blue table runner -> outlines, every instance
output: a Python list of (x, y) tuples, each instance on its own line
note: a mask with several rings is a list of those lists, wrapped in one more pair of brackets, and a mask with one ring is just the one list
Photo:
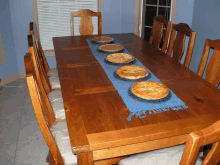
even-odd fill
[[(97, 59), (109, 78), (117, 90), (119, 94), (130, 111), (131, 113), (127, 118), (128, 121), (131, 121), (132, 116), (135, 115), (140, 118), (145, 118), (146, 116), (146, 111), (149, 111), (149, 114), (155, 113), (159, 113), (167, 111), (170, 109), (175, 110), (185, 109), (188, 108), (170, 89), (170, 91), (169, 95), (165, 98), (160, 100), (154, 101), (150, 100), (150, 101), (139, 98), (133, 95), (130, 90), (133, 84), (139, 81), (156, 81), (162, 83), (156, 76), (137, 59), (135, 58), (134, 62), (133, 62), (129, 65), (134, 65), (143, 67), (147, 69), (149, 73), (147, 77), (140, 80), (128, 80), (122, 79), (117, 76), (115, 72), (118, 68), (122, 66), (123, 65), (115, 65), (106, 61), (105, 59), (110, 53), (105, 53), (98, 51), (98, 47), (102, 44), (97, 44), (93, 42), (92, 43), (92, 38), (87, 38), (87, 42), (96, 59)], [(114, 43), (122, 46), (118, 41), (114, 39)], [(124, 47), (123, 52), (123, 53), (127, 53), (130, 54)]]

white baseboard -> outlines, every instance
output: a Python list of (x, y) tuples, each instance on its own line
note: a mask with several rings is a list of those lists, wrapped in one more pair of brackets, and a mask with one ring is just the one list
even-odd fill
[(44, 53), (46, 57), (49, 56), (55, 56), (55, 51), (53, 50), (44, 50)]
[(2, 79), (2, 83), (5, 84), (9, 83), (16, 80), (20, 78), (26, 78), (26, 74), (24, 72), (20, 72), (18, 73), (17, 73), (9, 77), (5, 78)]
[(26, 78), (26, 73), (24, 72), (19, 72), (19, 77), (22, 78)]

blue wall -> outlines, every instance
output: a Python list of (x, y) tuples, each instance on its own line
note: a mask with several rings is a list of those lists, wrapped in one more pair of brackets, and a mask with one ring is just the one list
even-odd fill
[(121, 33), (133, 33), (134, 31), (134, 17), (135, 5), (135, 1), (133, 0), (121, 0)]
[[(190, 26), (192, 30), (194, 30), (191, 25), (192, 25), (193, 12), (194, 8), (194, 1), (196, 0), (177, 0), (177, 7), (176, 16), (176, 20), (175, 24), (181, 23), (185, 23), (189, 25)], [(186, 37), (185, 44), (185, 48), (183, 56), (181, 62), (182, 64), (184, 61), (188, 45), (189, 37)]]
[[(215, 40), (216, 39), (220, 39), (220, 23), (219, 19), (220, 13), (220, 1), (218, 0), (208, 0), (208, 4), (206, 0), (195, 0), (195, 2), (192, 23), (192, 27), (197, 33), (195, 44), (190, 67), (192, 70), (196, 72), (198, 68), (201, 58), (205, 42), (206, 38)], [(212, 51), (210, 51), (211, 55)]]
[(28, 47), (27, 36), (29, 32), (29, 23), (34, 21), (33, 20), (32, 1), (33, 0), (24, 0), (20, 1), (16, 0), (9, 0), (10, 4), (11, 17), (12, 25), (12, 30), (14, 38), (14, 42), (17, 59), (18, 68), (18, 72), (25, 72), (24, 61), (24, 56), (28, 51)]
[(2, 39), (4, 54), (5, 58), (5, 62), (4, 64), (0, 64), (0, 78), (5, 78), (17, 73), (18, 73), (18, 70), (17, 61), (14, 43), (12, 29), (12, 24), (10, 12), (10, 8), (9, 1), (7, 0), (1, 0), (0, 7), (0, 28)]
[(194, 5), (194, 1), (196, 0), (177, 0), (177, 5), (176, 20), (176, 24), (181, 23), (185, 23), (189, 25), (191, 27), (193, 15)]
[(103, 0), (103, 34), (118, 33), (133, 33), (134, 29), (134, 17), (135, 1), (133, 0)]
[(116, 33), (120, 33), (121, 29), (121, 0), (103, 0), (103, 21), (103, 34)]

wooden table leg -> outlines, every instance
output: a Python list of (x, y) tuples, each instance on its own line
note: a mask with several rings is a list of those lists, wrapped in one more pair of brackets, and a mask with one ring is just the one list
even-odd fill
[(83, 153), (78, 153), (77, 156), (78, 161), (78, 165), (94, 165), (93, 160), (93, 156), (92, 152), (85, 152)]
[(220, 160), (219, 156), (220, 152), (220, 142), (217, 142), (213, 144), (211, 149), (203, 162), (205, 165), (206, 163), (212, 165), (210, 164), (214, 164), (217, 165)]

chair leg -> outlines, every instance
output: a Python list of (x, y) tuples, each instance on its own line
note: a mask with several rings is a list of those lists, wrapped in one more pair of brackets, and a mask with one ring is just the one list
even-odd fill
[(57, 165), (57, 164), (54, 159), (50, 151), (49, 151), (48, 155), (46, 159), (46, 162), (50, 164), (48, 165)]
[(220, 142), (217, 142), (213, 144), (211, 149), (207, 155), (204, 161), (202, 162), (205, 164), (219, 164), (220, 158), (219, 159), (220, 147)]
[(91, 152), (87, 152), (83, 153), (79, 153), (77, 154), (77, 158), (78, 164), (83, 165), (94, 165), (93, 158), (93, 153)]

